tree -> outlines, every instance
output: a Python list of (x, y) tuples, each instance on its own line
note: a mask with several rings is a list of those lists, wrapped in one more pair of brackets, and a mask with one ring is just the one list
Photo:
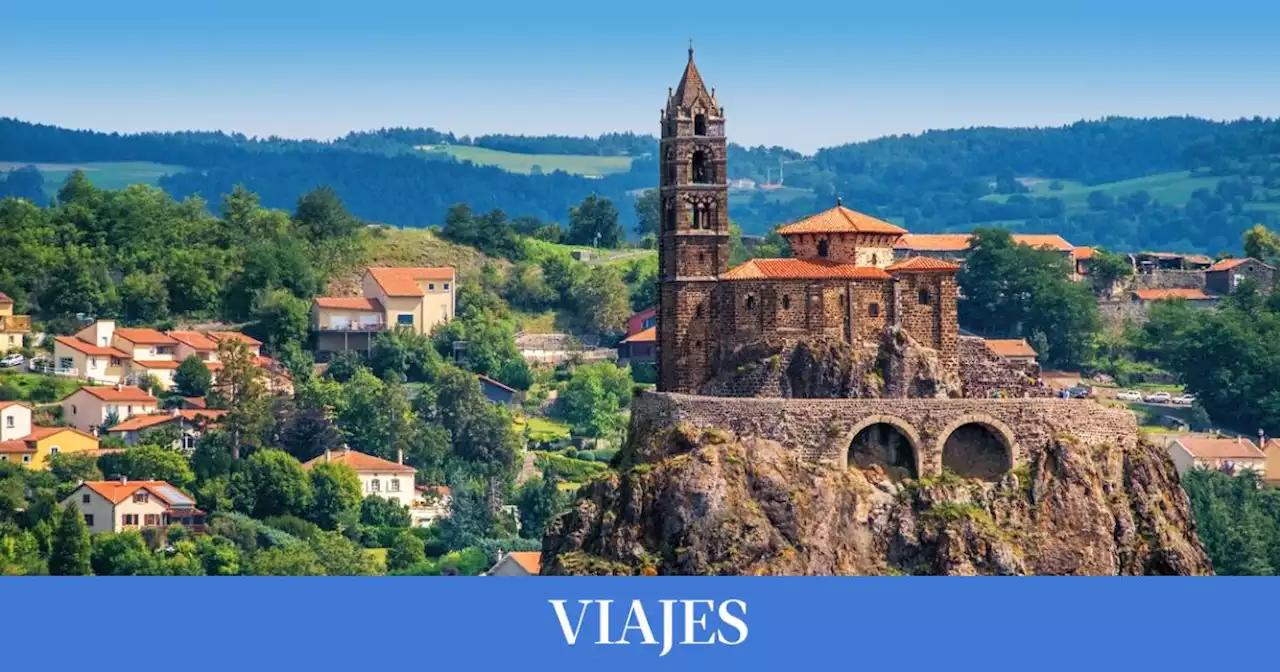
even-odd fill
[(366, 369), (362, 369), (343, 387), (344, 405), (337, 411), (338, 423), (347, 444), (357, 451), (392, 460), (397, 459), (401, 451), (407, 451), (415, 429), (410, 406), (402, 385), (397, 382), (387, 383), (378, 379)]
[(584, 329), (606, 332), (618, 333), (624, 330), (627, 319), (631, 313), (628, 288), (616, 268), (604, 265), (598, 265), (593, 267), (583, 282), (575, 284), (573, 290), (573, 298), (579, 322)]
[(407, 528), (411, 526), (412, 521), (408, 507), (398, 504), (380, 496), (372, 495), (363, 499), (360, 506), (360, 524), (376, 527), (388, 527)]
[(179, 365), (175, 372), (174, 381), (174, 388), (177, 393), (185, 397), (204, 397), (209, 393), (212, 383), (212, 375), (206, 364), (197, 355), (189, 355)]
[(92, 564), (94, 573), (103, 576), (144, 576), (161, 574), (158, 558), (148, 547), (142, 535), (136, 531), (128, 531), (122, 533), (97, 535), (93, 541)]
[(98, 460), (97, 456), (78, 453), (60, 453), (49, 457), (50, 472), (58, 483), (69, 486), (74, 486), (84, 481), (91, 481), (102, 480), (102, 474), (97, 465)]
[(618, 223), (618, 213), (612, 202), (608, 199), (592, 194), (570, 210), (569, 223), (569, 244), (608, 248), (617, 247), (623, 238), (623, 232)]
[(91, 543), (88, 528), (75, 503), (71, 501), (56, 517), (57, 523), (51, 543), (49, 563), (48, 567), (50, 574), (65, 576), (82, 576), (91, 574)]
[(557, 403), (560, 412), (576, 431), (588, 436), (610, 436), (621, 430), (622, 420), (619, 411), (630, 403), (633, 384), (627, 369), (618, 367), (606, 361), (578, 366), (564, 385)]
[(164, 280), (160, 275), (135, 272), (124, 277), (119, 291), (123, 319), (129, 322), (140, 323), (153, 323), (166, 318), (169, 313), (169, 296)]
[(326, 462), (317, 464), (312, 469), (310, 473), (311, 486), (314, 494), (314, 502), (309, 516), (311, 520), (325, 529), (331, 530), (337, 528), (339, 524), (350, 524), (358, 520), (362, 496), (362, 487), (358, 475), (347, 465)]
[(557, 487), (557, 480), (549, 469), (544, 469), (541, 477), (531, 478), (520, 487), (516, 499), (522, 525), (520, 532), (521, 536), (533, 539), (541, 539), (549, 525), (561, 508), (563, 499)]
[(637, 198), (635, 204), (635, 210), (637, 222), (635, 230), (642, 239), (646, 236), (657, 236), (660, 231), (660, 195), (658, 189), (648, 189)]
[(259, 322), (267, 344), (276, 352), (288, 346), (304, 343), (308, 336), (310, 325), (309, 304), (283, 289), (276, 289), (261, 295), (255, 302), (253, 315)]
[(1271, 262), (1280, 257), (1280, 236), (1260, 224), (1249, 229), (1245, 234), (1243, 243), (1245, 255), (1266, 262)]
[(1104, 248), (1097, 248), (1092, 257), (1088, 261), (1088, 277), (1095, 292), (1100, 293), (1109, 292), (1116, 282), (1133, 274), (1133, 267), (1123, 255), (1110, 253)]
[(223, 366), (210, 390), (209, 407), (225, 409), (229, 412), (220, 420), (229, 441), (233, 458), (239, 459), (242, 446), (255, 447), (261, 445), (263, 434), (270, 425), (270, 417), (267, 392), (264, 382), (264, 373), (257, 365), (247, 345), (238, 339), (224, 339), (218, 342), (218, 358)]
[(326, 572), (317, 555), (308, 544), (296, 543), (277, 547), (254, 553), (249, 558), (247, 573), (254, 576), (324, 576)]
[(236, 502), (248, 513), (259, 519), (271, 516), (288, 514), (302, 516), (312, 507), (314, 499), (311, 481), (300, 463), (283, 451), (275, 449), (263, 449), (257, 451), (247, 459), (244, 471), (235, 475), (233, 485), (237, 491)]
[(406, 529), (397, 533), (387, 555), (387, 566), (389, 570), (402, 570), (426, 562), (425, 546), (424, 541), (410, 530)]
[(339, 533), (322, 531), (308, 542), (326, 576), (363, 576), (379, 574), (376, 560), (369, 554)]
[(348, 213), (344, 205), (332, 188), (325, 186), (311, 191), (298, 199), (293, 218), (303, 229), (312, 241), (320, 241), (347, 237), (360, 225), (359, 221)]
[(110, 454), (102, 456), (99, 462), (106, 477), (114, 479), (124, 476), (138, 480), (162, 480), (180, 488), (186, 488), (195, 482), (195, 475), (187, 458), (175, 451), (156, 445), (136, 445), (118, 454)]

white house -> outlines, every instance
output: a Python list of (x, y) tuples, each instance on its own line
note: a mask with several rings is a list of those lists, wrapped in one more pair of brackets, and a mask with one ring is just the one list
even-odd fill
[(59, 403), (62, 409), (63, 419), (66, 423), (83, 431), (92, 432), (95, 428), (108, 423), (115, 424), (137, 415), (151, 414), (155, 412), (159, 403), (157, 398), (137, 387), (118, 384), (114, 386), (86, 386), (67, 396)]
[(1194, 468), (1222, 469), (1226, 468), (1234, 471), (1249, 470), (1257, 472), (1261, 478), (1266, 479), (1266, 456), (1251, 440), (1242, 437), (1180, 436), (1171, 439), (1165, 446), (1179, 474)]
[(345, 447), (338, 451), (327, 451), (322, 455), (307, 462), (302, 466), (309, 470), (321, 463), (343, 464), (355, 471), (361, 482), (363, 496), (380, 496), (398, 504), (409, 506), (416, 497), (414, 478), (417, 470), (403, 463), (403, 455), (395, 462), (351, 450)]
[(203, 529), (205, 513), (195, 507), (194, 500), (175, 487), (164, 481), (130, 481), (126, 478), (111, 481), (85, 481), (61, 502), (63, 507), (75, 503), (91, 533), (118, 532), (148, 528), (163, 528), (173, 524), (181, 524), (196, 532)]
[(507, 553), (485, 574), (489, 576), (537, 576), (540, 572), (540, 551), (519, 551)]

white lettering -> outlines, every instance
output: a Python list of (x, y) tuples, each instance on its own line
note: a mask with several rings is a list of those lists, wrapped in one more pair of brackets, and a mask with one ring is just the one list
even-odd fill
[(706, 641), (696, 640), (695, 624), (706, 631), (706, 612), (699, 617), (695, 617), (697, 605), (705, 605), (709, 612), (714, 609), (715, 603), (711, 600), (681, 600), (685, 606), (685, 621), (684, 638), (680, 643), (687, 645), (703, 645), (716, 643), (714, 634)]
[(571, 646), (575, 645), (579, 633), (588, 607), (593, 602), (590, 600), (579, 600), (578, 602), (582, 605), (576, 627), (571, 630), (569, 624), (565, 606), (566, 600), (549, 600), (556, 614), (567, 644)]
[(604, 645), (618, 643), (609, 641), (609, 613), (610, 609), (609, 605), (613, 604), (613, 600), (595, 600), (599, 610), (599, 638), (596, 643)]
[[(720, 643), (733, 646), (743, 643), (747, 639), (748, 629), (744, 619), (747, 612), (747, 606), (745, 601), (733, 599), (720, 603), (718, 611), (720, 620), (738, 633), (738, 639), (731, 641), (724, 637), (723, 631), (717, 631), (717, 637)], [(730, 605), (737, 605), (741, 612), (740, 617), (732, 614), (729, 609)]]
[(666, 656), (670, 651), (673, 643), (674, 615), (674, 606), (679, 600), (659, 600), (663, 607), (663, 647), (660, 654), (660, 658)]
[(640, 600), (636, 599), (632, 603), (618, 643), (630, 644), (627, 635), (629, 630), (638, 630), (642, 636), (644, 644), (658, 644), (650, 627), (644, 607)]

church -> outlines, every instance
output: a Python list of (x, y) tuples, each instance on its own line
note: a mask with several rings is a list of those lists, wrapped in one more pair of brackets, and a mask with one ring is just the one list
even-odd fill
[(895, 258), (895, 246), (908, 231), (891, 223), (845, 208), (838, 199), (832, 208), (778, 229), (793, 253), (791, 258), (755, 259), (729, 269), (729, 232), (725, 112), (700, 76), (690, 48), (688, 62), (677, 87), (670, 91), (661, 117), (660, 164), (661, 227), (659, 237), (658, 390), (697, 395), (731, 360), (736, 351), (753, 343), (832, 339), (853, 345), (879, 341), (887, 328), (896, 327), (920, 345), (935, 351), (943, 368), (953, 373), (959, 369), (956, 278), (958, 264), (927, 257)]

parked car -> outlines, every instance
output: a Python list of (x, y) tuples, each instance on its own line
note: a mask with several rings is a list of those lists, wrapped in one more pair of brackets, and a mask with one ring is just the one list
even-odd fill
[(1133, 390), (1123, 390), (1116, 395), (1117, 400), (1134, 402), (1141, 401), (1143, 398), (1140, 392)]
[(1068, 393), (1071, 398), (1082, 399), (1089, 398), (1092, 393), (1092, 389), (1087, 386), (1076, 386), (1069, 388)]
[(1181, 405), (1191, 405), (1195, 402), (1196, 398), (1194, 395), (1188, 394), (1182, 394), (1172, 399), (1173, 403)]
[(1144, 401), (1148, 403), (1171, 403), (1172, 399), (1172, 395), (1167, 392), (1157, 392), (1155, 393), (1149, 394), (1144, 397)]
[(6, 368), (17, 367), (21, 366), (24, 363), (25, 359), (23, 355), (19, 353), (14, 353), (6, 356), (2, 359), (0, 359), (0, 367)]

